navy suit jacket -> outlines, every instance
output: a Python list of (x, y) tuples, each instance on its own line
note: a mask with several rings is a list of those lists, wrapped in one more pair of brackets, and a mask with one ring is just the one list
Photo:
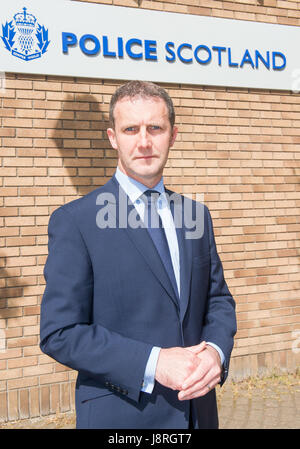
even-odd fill
[[(146, 228), (119, 227), (119, 185), (114, 177), (108, 183), (85, 196), (55, 210), (49, 221), (49, 253), (45, 268), (46, 287), (41, 305), (41, 350), (61, 363), (78, 371), (75, 396), (76, 404), (77, 428), (170, 428), (188, 428), (191, 409), (195, 426), (201, 428), (217, 428), (218, 424), (215, 389), (202, 397), (191, 401), (178, 401), (178, 393), (155, 382), (152, 394), (140, 392), (147, 361), (153, 346), (168, 347), (196, 345), (203, 340), (213, 342), (221, 348), (225, 356), (222, 382), (226, 379), (236, 326), (234, 301), (225, 283), (222, 266), (216, 248), (210, 214), (206, 206), (190, 200), (195, 211), (198, 206), (203, 222), (203, 235), (196, 239), (185, 239), (185, 226), (176, 229), (179, 244), (181, 296), (179, 306), (170, 281)], [(105, 211), (115, 225), (101, 230), (97, 224), (98, 214)], [(176, 201), (171, 205), (173, 214), (182, 213), (182, 208), (177, 208)], [(127, 214), (135, 207), (129, 204)], [(103, 205), (103, 195), (109, 200)], [(176, 195), (180, 203), (183, 197)]]

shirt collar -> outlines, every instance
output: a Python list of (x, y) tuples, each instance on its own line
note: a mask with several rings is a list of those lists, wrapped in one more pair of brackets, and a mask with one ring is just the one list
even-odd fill
[[(129, 197), (131, 202), (135, 203), (138, 198), (147, 190), (150, 189), (141, 183), (126, 175), (117, 167), (115, 175), (116, 178), (122, 188)], [(165, 192), (163, 181), (163, 176), (158, 183), (150, 190), (156, 190), (161, 194)]]

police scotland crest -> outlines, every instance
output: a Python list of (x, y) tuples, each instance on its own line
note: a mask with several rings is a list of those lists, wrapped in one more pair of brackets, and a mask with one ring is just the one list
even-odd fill
[(26, 7), (24, 7), (22, 12), (16, 13), (11, 21), (2, 26), (2, 40), (6, 48), (12, 55), (25, 61), (28, 61), (39, 58), (46, 52), (50, 42), (48, 38), (48, 30), (37, 22), (37, 18), (32, 14), (28, 13)]

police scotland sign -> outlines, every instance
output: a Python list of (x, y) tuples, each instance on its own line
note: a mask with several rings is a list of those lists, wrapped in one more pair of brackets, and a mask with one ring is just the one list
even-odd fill
[(300, 28), (296, 27), (164, 12), (63, 0), (11, 0), (0, 5), (0, 71), (5, 72), (25, 73), (128, 80), (133, 79), (149, 80), (160, 82), (290, 90), (295, 86), (296, 77), (300, 75)]

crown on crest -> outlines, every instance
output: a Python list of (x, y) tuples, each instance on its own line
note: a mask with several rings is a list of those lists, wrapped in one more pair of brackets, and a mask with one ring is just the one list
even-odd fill
[(34, 15), (30, 14), (27, 13), (27, 9), (25, 6), (23, 9), (23, 13), (20, 12), (20, 13), (15, 14), (14, 19), (16, 23), (17, 27), (24, 28), (29, 30), (34, 28), (36, 21), (36, 19)]

